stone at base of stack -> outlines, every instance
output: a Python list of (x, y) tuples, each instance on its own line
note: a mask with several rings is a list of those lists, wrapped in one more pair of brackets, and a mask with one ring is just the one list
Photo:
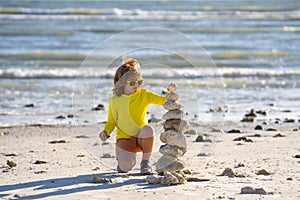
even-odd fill
[(189, 129), (189, 123), (185, 120), (183, 120), (184, 112), (182, 111), (183, 107), (182, 105), (178, 103), (179, 97), (180, 96), (176, 93), (173, 92), (166, 95), (167, 102), (164, 104), (164, 108), (169, 111), (165, 113), (162, 118), (165, 120), (164, 125), (165, 132), (161, 133), (160, 140), (165, 144), (161, 146), (159, 152), (164, 155), (157, 161), (156, 166), (156, 170), (160, 176), (151, 175), (146, 178), (147, 182), (151, 184), (159, 184), (157, 183), (166, 184), (184, 184), (186, 181), (184, 174), (180, 171), (185, 167), (185, 163), (180, 158), (186, 153), (187, 145), (186, 137), (183, 133)]

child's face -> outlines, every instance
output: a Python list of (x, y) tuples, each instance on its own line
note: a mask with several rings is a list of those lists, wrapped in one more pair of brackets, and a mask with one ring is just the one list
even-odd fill
[(129, 76), (126, 81), (124, 88), (124, 91), (125, 95), (130, 95), (134, 93), (140, 88), (143, 83), (143, 79), (142, 78), (135, 75), (131, 76)]

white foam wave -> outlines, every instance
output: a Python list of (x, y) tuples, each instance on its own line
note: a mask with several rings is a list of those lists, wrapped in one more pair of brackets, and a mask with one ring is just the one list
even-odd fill
[[(143, 69), (143, 76), (154, 79), (177, 78), (186, 78), (191, 79), (205, 77), (216, 77), (220, 76), (228, 78), (233, 77), (265, 76), (272, 77), (300, 76), (300, 69), (266, 69), (244, 68), (180, 68), (166, 69), (162, 73), (162, 69), (156, 68), (150, 69)], [(0, 69), (0, 78), (77, 78), (112, 78), (114, 75), (115, 69), (110, 69), (102, 70), (104, 69), (86, 68), (63, 68), (41, 69), (15, 68), (10, 68), (6, 69)]]
[(19, 8), (13, 12), (8, 13), (4, 12), (0, 15), (0, 19), (9, 19), (22, 20), (26, 19), (43, 20), (85, 20), (89, 19), (108, 20), (209, 20), (242, 19), (262, 20), (271, 19), (281, 20), (292, 19), (300, 19), (300, 11), (296, 10), (290, 11), (247, 11), (237, 10), (219, 11), (215, 10), (211, 11), (182, 11), (160, 10), (143, 10), (139, 9), (129, 10), (116, 8), (106, 9), (76, 9), (72, 8), (58, 9), (37, 9)]

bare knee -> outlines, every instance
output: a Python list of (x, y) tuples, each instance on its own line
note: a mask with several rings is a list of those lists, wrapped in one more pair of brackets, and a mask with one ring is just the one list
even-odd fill
[(118, 157), (118, 163), (119, 167), (122, 171), (127, 172), (131, 170), (135, 165), (136, 163), (136, 159), (134, 155), (125, 155), (121, 153)]

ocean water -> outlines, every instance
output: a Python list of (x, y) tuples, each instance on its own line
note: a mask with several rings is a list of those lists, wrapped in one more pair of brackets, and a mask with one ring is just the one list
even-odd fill
[[(108, 102), (112, 92), (112, 79), (115, 70), (124, 57), (133, 57), (140, 61), (145, 83), (144, 87), (160, 94), (170, 82), (177, 82), (188, 119), (201, 123), (227, 121), (240, 121), (245, 113), (252, 109), (269, 111), (267, 116), (262, 116), (262, 120), (269, 119), (300, 118), (300, 8), (298, 0), (285, 0), (246, 1), (242, 0), (178, 1), (84, 1), (77, 0), (58, 1), (47, 1), (5, 0), (0, 3), (0, 126), (9, 126), (33, 124), (96, 124), (106, 120)], [(155, 107), (150, 107), (149, 114), (159, 118), (164, 111)], [(92, 111), (98, 104), (102, 104), (107, 108), (103, 111)], [(62, 114), (65, 119), (57, 119)]]

